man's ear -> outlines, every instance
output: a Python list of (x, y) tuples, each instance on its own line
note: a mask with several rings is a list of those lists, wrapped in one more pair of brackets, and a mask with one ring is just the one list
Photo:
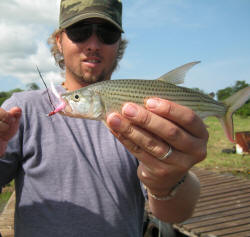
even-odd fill
[(62, 42), (62, 34), (60, 33), (56, 35), (56, 43), (58, 48), (60, 52), (61, 54), (62, 52), (62, 45), (61, 40)]

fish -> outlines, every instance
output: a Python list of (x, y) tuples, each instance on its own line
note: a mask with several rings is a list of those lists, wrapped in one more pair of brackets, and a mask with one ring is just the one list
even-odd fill
[(105, 123), (107, 115), (110, 113), (115, 112), (121, 113), (122, 107), (126, 102), (132, 102), (144, 106), (145, 102), (148, 98), (160, 98), (172, 101), (179, 104), (190, 108), (202, 119), (211, 116), (217, 117), (220, 121), (227, 137), (231, 142), (235, 142), (234, 137), (234, 129), (232, 116), (234, 112), (250, 99), (250, 86), (239, 91), (230, 97), (223, 101), (218, 101), (206, 94), (196, 90), (180, 86), (184, 81), (185, 76), (189, 69), (190, 69), (201, 61), (195, 61), (183, 65), (174, 69), (154, 80), (130, 79), (125, 79), (109, 80), (95, 83), (74, 91), (64, 93), (60, 95), (54, 92), (60, 100), (60, 104), (48, 115), (51, 116), (59, 112), (61, 114), (65, 116), (103, 121)]

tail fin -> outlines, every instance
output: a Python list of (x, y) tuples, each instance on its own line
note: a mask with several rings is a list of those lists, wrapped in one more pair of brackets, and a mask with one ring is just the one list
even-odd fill
[(235, 142), (234, 139), (233, 119), (232, 118), (233, 113), (247, 102), (250, 98), (250, 86), (245, 88), (244, 88), (234, 94), (228, 98), (223, 101), (223, 102), (227, 107), (228, 108), (226, 113), (224, 117), (219, 119), (221, 122), (225, 132), (228, 138), (231, 142)]

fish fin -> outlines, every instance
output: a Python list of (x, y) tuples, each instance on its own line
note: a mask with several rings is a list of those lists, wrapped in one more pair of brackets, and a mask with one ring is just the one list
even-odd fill
[(187, 71), (193, 67), (195, 65), (201, 62), (199, 61), (194, 62), (188, 63), (174, 69), (163, 75), (156, 80), (158, 80), (166, 82), (173, 84), (180, 84), (184, 83), (184, 79)]
[(223, 101), (223, 102), (227, 107), (227, 111), (224, 117), (220, 118), (219, 118), (221, 122), (225, 132), (228, 138), (231, 142), (235, 142), (234, 137), (234, 132), (233, 121), (232, 117), (233, 113), (247, 102), (250, 98), (250, 86), (247, 87), (242, 89)]

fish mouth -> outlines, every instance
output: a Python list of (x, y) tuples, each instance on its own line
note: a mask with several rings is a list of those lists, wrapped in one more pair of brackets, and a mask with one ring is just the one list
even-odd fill
[(63, 102), (66, 104), (63, 110), (60, 111), (61, 114), (69, 116), (69, 114), (72, 114), (73, 112), (72, 108), (71, 107), (68, 103), (69, 102)]

